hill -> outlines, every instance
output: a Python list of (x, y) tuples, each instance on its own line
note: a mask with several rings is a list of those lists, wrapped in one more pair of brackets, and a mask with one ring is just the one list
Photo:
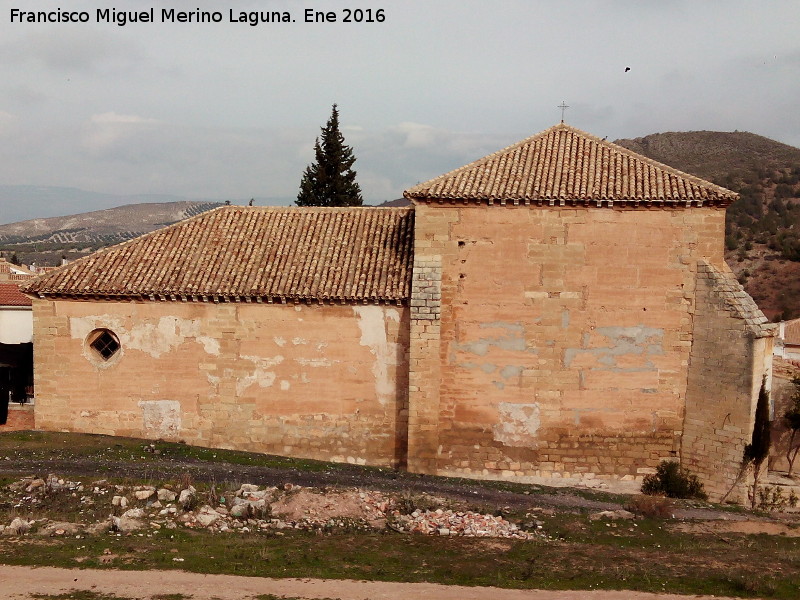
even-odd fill
[(723, 180), (733, 173), (750, 171), (755, 167), (780, 169), (790, 165), (800, 165), (800, 149), (748, 132), (730, 132), (695, 131), (658, 133), (639, 138), (615, 140), (615, 143), (658, 161), (715, 182)]
[(34, 219), (47, 218), (86, 212), (91, 212), (133, 204), (148, 203), (156, 203), (161, 204), (177, 202), (220, 202), (224, 200), (190, 198), (182, 196), (162, 194), (141, 194), (133, 195), (99, 193), (68, 187), (22, 185), (0, 185), (0, 225)]
[(616, 140), (616, 143), (651, 158), (712, 181), (740, 194), (740, 198), (727, 210), (726, 227), (726, 260), (769, 319), (778, 320), (800, 317), (800, 149), (747, 132), (722, 132), (698, 131), (659, 133), (640, 138)]
[(58, 265), (62, 257), (73, 259), (103, 247), (118, 243), (211, 209), (221, 205), (215, 202), (191, 201), (158, 203), (139, 203), (69, 216), (45, 218), (0, 225), (0, 250), (10, 258), (16, 255), (17, 260), (27, 264), (34, 262), (40, 265)]

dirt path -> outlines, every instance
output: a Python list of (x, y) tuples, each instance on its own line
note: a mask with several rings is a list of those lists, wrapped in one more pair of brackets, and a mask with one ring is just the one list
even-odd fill
[[(307, 599), (358, 600), (407, 600), (415, 598), (430, 600), (686, 600), (691, 597), (668, 594), (655, 594), (627, 591), (560, 591), (514, 590), (496, 588), (448, 586), (424, 583), (396, 583), (309, 579), (276, 579), (197, 574), (177, 571), (143, 571), (75, 570), (46, 567), (37, 568), (0, 565), (0, 597), (4, 600), (28, 600), (35, 594), (61, 594), (73, 590), (84, 590), (146, 600), (160, 594), (183, 594), (192, 600), (251, 600), (260, 595), (269, 594)], [(717, 597), (690, 596), (695, 599), (704, 598), (724, 599)]]

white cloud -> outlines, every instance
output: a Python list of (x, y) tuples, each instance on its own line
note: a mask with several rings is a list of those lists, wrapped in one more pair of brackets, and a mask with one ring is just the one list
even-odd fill
[(13, 127), (17, 121), (17, 117), (11, 113), (0, 110), (0, 135), (6, 135), (10, 133)]
[[(343, 131), (357, 158), (356, 167), (365, 196), (371, 203), (394, 198), (409, 186), (461, 166), (559, 122), (561, 100), (568, 102), (567, 122), (601, 137), (637, 137), (660, 131), (706, 129), (747, 130), (800, 146), (800, 119), (795, 105), (800, 94), (800, 22), (795, 0), (775, 0), (768, 3), (728, 0), (723, 11), (714, 3), (673, 0), (669, 2), (508, 0), (491, 4), (481, 0), (406, 0), (387, 5), (384, 24), (272, 24), (253, 27), (229, 24), (23, 25), (0, 20), (0, 131), (15, 142), (0, 145), (0, 184), (73, 185), (103, 192), (176, 194), (187, 196), (233, 198), (295, 195), (303, 169), (313, 158), (313, 142), (337, 101)], [(297, 2), (270, 0), (271, 9), (299, 11)], [(70, 10), (96, 10), (96, 1), (72, 0)], [(237, 0), (237, 9), (263, 10), (263, 1)], [(117, 0), (117, 10), (136, 10), (140, 0)], [(326, 0), (326, 11), (352, 7), (341, 0)], [(174, 0), (176, 9), (195, 10), (196, 1)], [(9, 0), (0, 0), (0, 13), (8, 14)], [(41, 0), (42, 6), (57, 4), (56, 0)]]
[(125, 37), (93, 28), (85, 25), (52, 29), (46, 33), (28, 28), (22, 30), (30, 32), (16, 40), (7, 40), (0, 47), (0, 53), (23, 64), (37, 63), (49, 70), (60, 73), (93, 72), (128, 69), (136, 65), (143, 58), (139, 44)]
[(158, 123), (157, 119), (148, 118), (135, 115), (130, 115), (118, 114), (114, 112), (107, 112), (105, 113), (92, 115), (89, 120), (95, 124), (131, 124), (154, 123)]
[(125, 115), (112, 112), (91, 115), (85, 130), (85, 134), (82, 141), (82, 146), (91, 156), (101, 159), (111, 157), (139, 162), (136, 158), (136, 145), (147, 142), (157, 131), (158, 120), (134, 115)]

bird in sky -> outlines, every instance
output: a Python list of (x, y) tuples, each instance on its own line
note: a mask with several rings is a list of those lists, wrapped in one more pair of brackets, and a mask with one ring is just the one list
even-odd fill
[(625, 70), (625, 72), (627, 72), (631, 70), (631, 68), (630, 67), (626, 67)]

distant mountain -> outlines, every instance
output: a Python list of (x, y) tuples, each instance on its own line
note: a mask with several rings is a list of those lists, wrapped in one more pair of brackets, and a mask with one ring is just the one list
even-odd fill
[(180, 201), (179, 202), (131, 204), (119, 207), (67, 216), (34, 219), (10, 224), (0, 225), (0, 243), (7, 244), (56, 243), (61, 244), (81, 244), (114, 243), (123, 241), (221, 205), (221, 203)]
[(385, 201), (377, 205), (379, 207), (407, 207), (412, 205), (411, 201), (405, 198), (400, 198), (392, 200)]
[[(106, 194), (65, 187), (18, 185), (0, 185), (0, 225), (34, 219), (72, 215), (140, 203), (153, 203), (162, 204), (175, 202), (220, 203), (229, 200), (236, 204), (245, 204), (250, 198), (239, 199), (229, 198), (216, 199), (202, 198), (191, 198), (174, 195), (145, 194), (133, 195)], [(293, 202), (294, 198), (282, 197), (256, 198), (258, 205), (287, 205)]]
[(640, 138), (616, 140), (616, 143), (653, 159), (712, 181), (740, 194), (740, 198), (728, 208), (726, 216), (726, 260), (750, 294), (770, 319), (779, 320), (800, 317), (800, 149), (748, 132), (722, 132), (699, 131), (660, 133)]
[(35, 263), (42, 266), (59, 264), (62, 258), (75, 259), (100, 248), (121, 242), (219, 206), (221, 203), (181, 201), (162, 203), (142, 203), (68, 216), (45, 218), (0, 225), (0, 251), (9, 258), (14, 258), (26, 264)]

